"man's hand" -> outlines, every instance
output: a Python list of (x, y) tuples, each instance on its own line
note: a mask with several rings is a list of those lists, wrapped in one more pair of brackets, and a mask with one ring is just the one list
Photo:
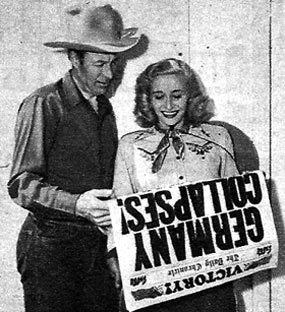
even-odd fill
[(89, 220), (97, 225), (101, 227), (106, 227), (111, 225), (111, 220), (109, 210), (108, 201), (99, 199), (100, 198), (109, 199), (113, 191), (109, 189), (94, 189), (81, 194), (77, 201), (76, 206), (76, 215), (81, 216)]
[(115, 286), (117, 289), (121, 289), (122, 286), (121, 281), (121, 277), (118, 260), (116, 257), (112, 257), (107, 259), (107, 263), (109, 267), (110, 273), (115, 282)]

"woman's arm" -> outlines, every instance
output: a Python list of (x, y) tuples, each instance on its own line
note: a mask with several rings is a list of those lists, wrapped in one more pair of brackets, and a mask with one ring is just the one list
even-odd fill
[[(115, 197), (119, 198), (118, 197), (134, 193), (134, 191), (128, 167), (131, 163), (131, 146), (120, 140), (115, 163), (114, 181), (113, 188)], [(121, 279), (119, 265), (116, 252), (114, 238), (112, 228), (110, 228), (107, 233), (108, 237), (107, 244), (108, 253), (108, 257), (107, 261), (110, 271), (115, 283), (115, 287), (120, 290), (121, 286)]]
[(132, 151), (132, 145), (128, 141), (125, 136), (124, 138), (120, 140), (117, 153), (115, 164), (114, 180), (113, 187), (115, 197), (118, 197), (131, 194), (135, 192), (133, 183), (132, 182), (130, 170), (131, 170), (133, 160)]
[(226, 177), (235, 176), (240, 174), (237, 168), (236, 161), (235, 163), (233, 144), (230, 135), (226, 129), (224, 129), (224, 145), (223, 143), (224, 148), (221, 165), (220, 172), (220, 176), (222, 177)]

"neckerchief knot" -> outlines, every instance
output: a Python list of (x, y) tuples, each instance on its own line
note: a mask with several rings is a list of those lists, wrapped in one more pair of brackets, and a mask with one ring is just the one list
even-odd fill
[(181, 137), (181, 133), (187, 133), (186, 129), (168, 129), (166, 130), (157, 128), (158, 132), (164, 133), (164, 135), (159, 144), (155, 152), (154, 153), (154, 161), (152, 167), (152, 171), (153, 173), (157, 173), (162, 167), (164, 161), (169, 147), (170, 147), (171, 143), (178, 157), (182, 159), (184, 158), (184, 155), (185, 145)]

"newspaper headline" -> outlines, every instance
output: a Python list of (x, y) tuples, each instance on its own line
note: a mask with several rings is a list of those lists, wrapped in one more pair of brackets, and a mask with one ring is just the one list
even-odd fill
[(133, 311), (140, 308), (187, 295), (243, 277), (265, 269), (276, 267), (278, 255), (278, 243), (264, 175), (262, 171), (255, 171), (239, 176), (179, 185), (164, 189), (153, 190), (149, 192), (133, 194), (119, 198), (112, 203), (111, 212), (115, 242), (118, 254), (126, 304), (129, 311)]

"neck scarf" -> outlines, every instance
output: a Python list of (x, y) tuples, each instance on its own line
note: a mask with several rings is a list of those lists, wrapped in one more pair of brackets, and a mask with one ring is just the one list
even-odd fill
[(154, 154), (155, 158), (152, 167), (152, 171), (153, 173), (157, 173), (162, 167), (164, 161), (169, 147), (170, 147), (170, 140), (172, 143), (172, 145), (178, 157), (182, 159), (184, 158), (184, 155), (185, 145), (181, 137), (181, 133), (187, 133), (188, 131), (189, 130), (184, 128), (180, 129), (171, 129), (165, 130), (157, 128), (158, 132), (164, 133), (164, 135), (159, 144)]

